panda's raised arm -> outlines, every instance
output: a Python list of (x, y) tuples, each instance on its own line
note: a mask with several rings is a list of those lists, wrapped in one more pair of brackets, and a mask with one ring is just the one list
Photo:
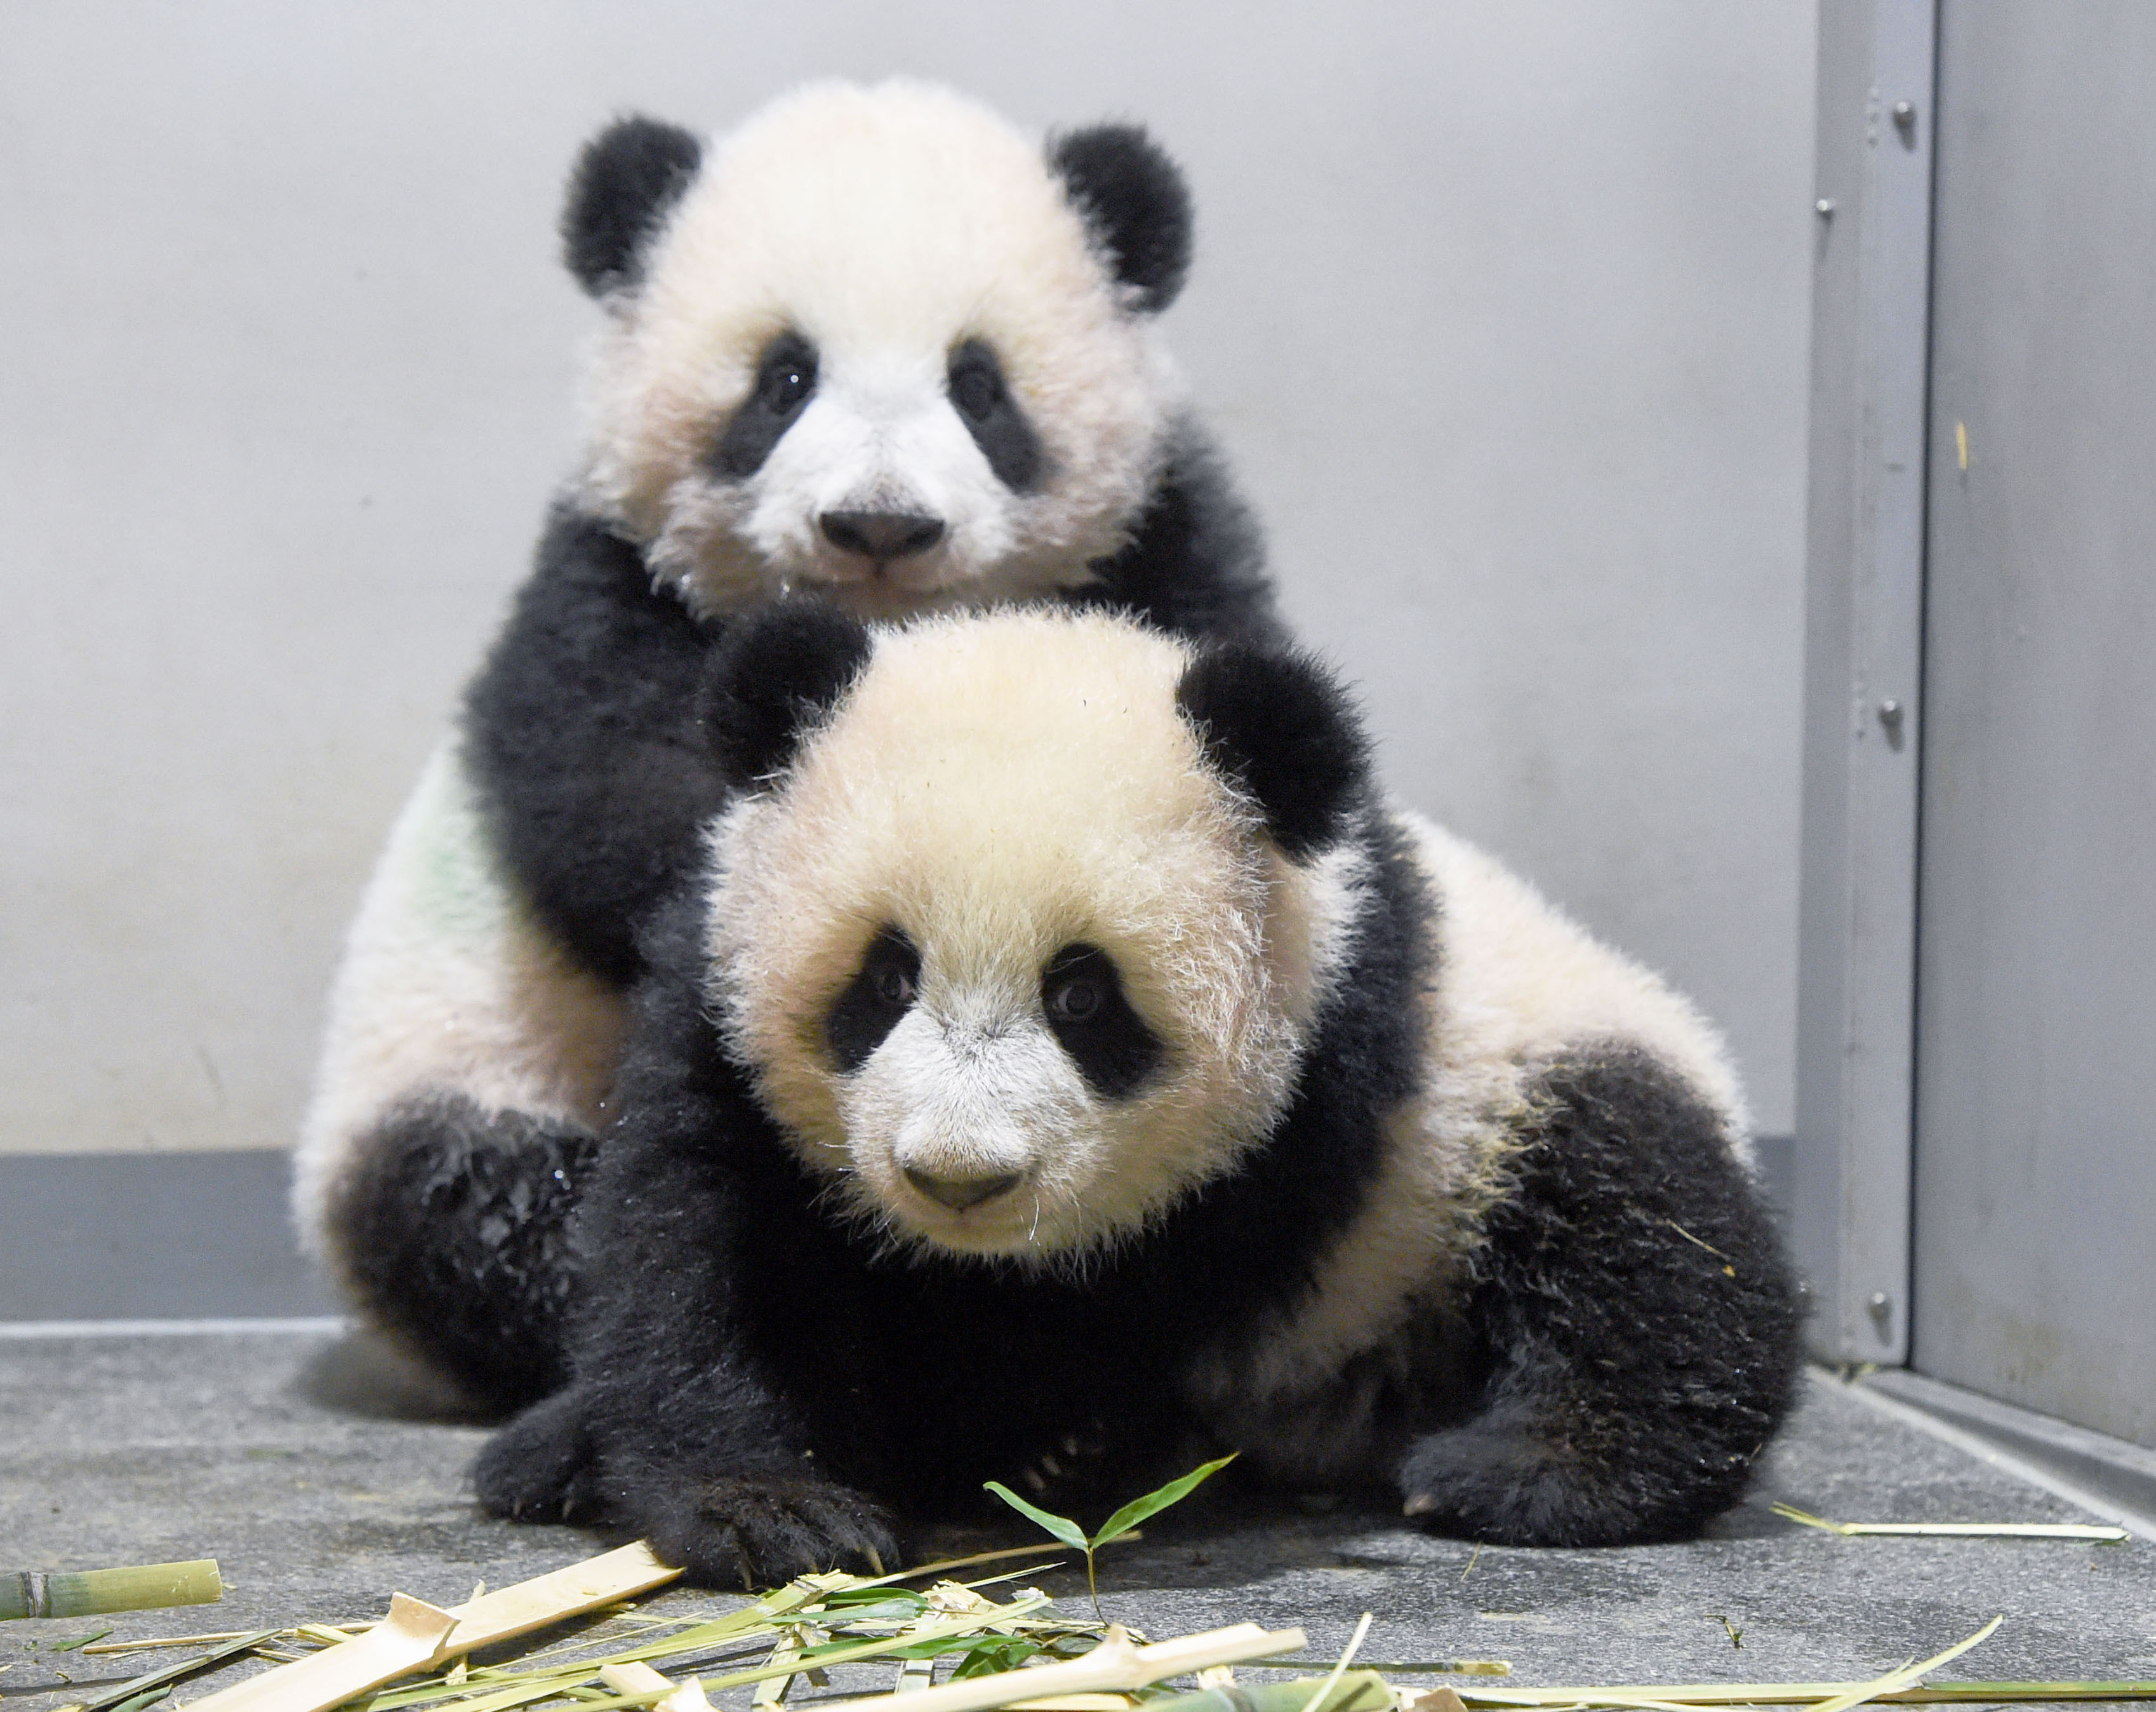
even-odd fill
[(865, 625), (832, 607), (809, 599), (787, 602), (737, 622), (709, 658), (701, 697), (700, 717), (713, 752), (731, 786), (746, 789), (788, 765), (805, 727), (830, 712), (868, 662), (873, 646)]

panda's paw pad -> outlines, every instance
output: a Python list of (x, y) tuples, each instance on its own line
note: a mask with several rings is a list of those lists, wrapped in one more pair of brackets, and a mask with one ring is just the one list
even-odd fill
[(773, 1476), (707, 1478), (678, 1493), (648, 1520), (651, 1544), (663, 1560), (684, 1565), (693, 1579), (709, 1585), (756, 1587), (778, 1585), (801, 1575), (853, 1565), (880, 1575), (898, 1566), (899, 1551), (890, 1515), (859, 1492), (827, 1480)]
[(600, 1509), (596, 1488), (597, 1470), (579, 1394), (572, 1389), (559, 1392), (525, 1411), (498, 1432), (481, 1450), (472, 1472), (480, 1504), (491, 1514), (511, 1519), (545, 1522), (590, 1519)]

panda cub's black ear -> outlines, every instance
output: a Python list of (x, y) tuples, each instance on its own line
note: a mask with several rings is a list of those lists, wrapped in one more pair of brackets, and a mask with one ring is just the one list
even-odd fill
[(735, 622), (717, 643), (703, 684), (700, 714), (730, 785), (741, 789), (783, 770), (791, 763), (804, 730), (834, 710), (868, 662), (873, 645), (867, 627), (849, 615), (817, 602), (790, 599)]
[(1194, 218), (1191, 200), (1181, 171), (1138, 125), (1102, 124), (1052, 137), (1047, 152), (1050, 170), (1064, 183), (1067, 197), (1084, 218), (1120, 283), (1136, 288), (1137, 307), (1148, 313), (1165, 310), (1181, 290), (1192, 258)]
[(1268, 830), (1284, 854), (1297, 861), (1339, 841), (1370, 786), (1370, 746), (1348, 691), (1329, 669), (1309, 655), (1227, 642), (1203, 652), (1185, 671), (1176, 691), (1178, 710), (1197, 731), (1209, 761), (1250, 794), (1264, 813)]
[(646, 246), (666, 216), (693, 180), (701, 162), (702, 144), (694, 134), (679, 126), (634, 114), (618, 119), (585, 145), (572, 171), (560, 226), (567, 266), (588, 293), (597, 298), (641, 283)]

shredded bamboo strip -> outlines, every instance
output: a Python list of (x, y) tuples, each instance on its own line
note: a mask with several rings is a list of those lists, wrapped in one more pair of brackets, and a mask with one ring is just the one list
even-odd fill
[(69, 1572), (27, 1571), (0, 1574), (0, 1620), (22, 1618), (63, 1618), (218, 1602), (223, 1591), (216, 1560), (202, 1560)]
[(645, 1663), (633, 1663), (603, 1668), (600, 1678), (617, 1693), (629, 1693), (657, 1689), (670, 1690), (665, 1698), (654, 1703), (654, 1712), (713, 1712), (698, 1678), (692, 1675), (681, 1684), (675, 1684)]
[(423, 1667), (437, 1658), (459, 1620), (453, 1613), (400, 1593), (393, 1595), (388, 1618), (367, 1632), (192, 1703), (191, 1712), (323, 1712), (393, 1679)]
[[(1318, 1679), (1305, 1679), (1285, 1683), (1208, 1688), (1149, 1703), (1148, 1712), (1301, 1712)], [(1367, 1668), (1348, 1672), (1330, 1689), (1317, 1712), (1390, 1712), (1398, 1698), (1377, 1672)], [(1450, 1690), (1440, 1690), (1422, 1699), (1428, 1701)], [(1425, 1712), (1441, 1712), (1433, 1705)]]
[[(1101, 1644), (1076, 1659), (949, 1683), (905, 1695), (905, 1712), (986, 1712), (1026, 1699), (1055, 1698), (1067, 1694), (1132, 1690), (1212, 1665), (1236, 1663), (1298, 1650), (1307, 1643), (1299, 1627), (1269, 1632), (1255, 1623), (1249, 1623), (1142, 1647), (1134, 1645), (1121, 1626), (1111, 1627)], [(898, 1697), (886, 1695), (844, 1703), (860, 1712), (889, 1704)]]
[(442, 1647), (443, 1657), (464, 1654), (654, 1588), (678, 1578), (682, 1570), (660, 1563), (644, 1542), (639, 1541), (613, 1551), (481, 1596), (450, 1609), (458, 1623)]
[(1809, 1704), (1817, 1712), (1844, 1712), (1875, 1700), (1893, 1698), (1919, 1686), (1924, 1675), (1983, 1642), (1998, 1628), (2004, 1617), (1996, 1617), (1976, 1632), (1932, 1658), (1865, 1683), (1754, 1684), (1722, 1684), (1683, 1687), (1566, 1687), (1512, 1689), (1479, 1689), (1459, 1694), (1464, 1704), (1473, 1708), (1551, 1708), (1583, 1705), (1637, 1709), (1756, 1704)]
[(1772, 1504), (1772, 1512), (1802, 1524), (1845, 1536), (1901, 1536), (2047, 1539), (2123, 1545), (2132, 1536), (2122, 1527), (2094, 1524), (1987, 1523), (1845, 1523), (1829, 1520), (1784, 1504)]
[(1321, 1703), (1326, 1699), (1345, 1673), (1349, 1663), (1366, 1637), (1373, 1621), (1373, 1613), (1367, 1611), (1362, 1614), (1356, 1627), (1338, 1660), (1299, 1712), (1317, 1712)]
[(63, 1712), (101, 1712), (213, 1667), (274, 1638), (282, 1631), (269, 1629), (235, 1636), (208, 1653), (140, 1675), (116, 1688), (70, 1708), (63, 1709)]

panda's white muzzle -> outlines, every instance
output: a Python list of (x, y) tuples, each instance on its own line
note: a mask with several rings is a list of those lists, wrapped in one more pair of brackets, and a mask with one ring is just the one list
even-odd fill
[(974, 1253), (1009, 1252), (1038, 1239), (1042, 1201), (1066, 1203), (1074, 1184), (1086, 1175), (1092, 1103), (1082, 1078), (1043, 1023), (1028, 1017), (1006, 1022), (942, 1022), (918, 1005), (902, 1020), (849, 1082), (841, 1102), (849, 1149), (855, 1169), (886, 1216), (937, 1245)]

